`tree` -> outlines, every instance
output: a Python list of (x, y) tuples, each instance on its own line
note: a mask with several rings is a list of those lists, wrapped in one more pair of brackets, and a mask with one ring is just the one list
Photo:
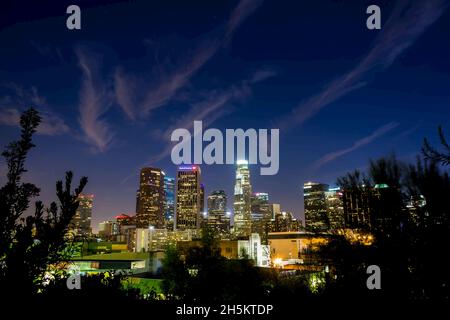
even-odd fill
[(22, 114), (20, 119), (21, 135), (18, 141), (10, 143), (2, 154), (5, 158), (8, 168), (6, 184), (0, 189), (0, 287), (8, 291), (13, 296), (18, 295), (23, 296), (43, 291), (44, 277), (49, 265), (59, 263), (67, 260), (67, 242), (65, 237), (69, 224), (79, 205), (78, 198), (87, 182), (87, 177), (82, 177), (77, 188), (72, 192), (73, 172), (66, 172), (65, 183), (59, 180), (56, 184), (56, 193), (59, 203), (52, 202), (47, 209), (40, 201), (36, 201), (33, 213), (28, 212), (32, 198), (38, 196), (40, 189), (32, 183), (22, 182), (23, 174), (27, 172), (25, 168), (25, 162), (29, 152), (35, 146), (32, 141), (32, 137), (41, 121), (39, 114), (35, 109), (31, 108)]
[(440, 152), (438, 151), (433, 147), (431, 145), (427, 139), (425, 138), (423, 142), (422, 152), (424, 155), (426, 159), (431, 160), (442, 163), (444, 165), (449, 165), (450, 163), (450, 146), (446, 140), (443, 130), (441, 126), (439, 126), (438, 129), (438, 133), (440, 140), (441, 143), (444, 148), (444, 152)]

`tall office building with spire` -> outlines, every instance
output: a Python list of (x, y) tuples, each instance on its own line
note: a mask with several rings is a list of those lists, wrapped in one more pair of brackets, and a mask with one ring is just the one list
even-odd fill
[(204, 205), (202, 198), (203, 192), (201, 182), (201, 171), (199, 165), (185, 165), (178, 167), (176, 187), (177, 185), (176, 196), (176, 229), (180, 230), (199, 229), (201, 220), (202, 208)]
[(252, 193), (250, 181), (250, 174), (248, 166), (248, 162), (245, 160), (238, 160), (236, 164), (237, 164), (236, 173), (236, 179), (234, 191), (234, 232), (236, 236), (249, 236), (251, 233), (251, 201)]

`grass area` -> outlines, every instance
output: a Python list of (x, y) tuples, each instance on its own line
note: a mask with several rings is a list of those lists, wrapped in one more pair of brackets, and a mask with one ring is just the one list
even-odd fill
[(125, 289), (131, 288), (135, 288), (140, 290), (141, 294), (145, 295), (148, 294), (153, 291), (156, 295), (162, 294), (161, 288), (160, 285), (162, 281), (161, 279), (140, 278), (134, 277), (128, 277), (125, 281), (124, 279), (123, 285)]

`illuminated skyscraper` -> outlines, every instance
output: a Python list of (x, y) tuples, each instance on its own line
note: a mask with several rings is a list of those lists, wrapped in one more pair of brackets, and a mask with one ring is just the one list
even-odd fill
[(271, 203), (270, 205), (269, 203), (269, 208), (271, 215), (271, 219), (275, 219), (276, 214), (281, 213), (281, 205), (279, 204)]
[(174, 225), (175, 213), (175, 179), (170, 177), (164, 177), (165, 202), (164, 209), (165, 207), (165, 228), (170, 229), (168, 230), (173, 230)]
[(205, 213), (206, 212), (205, 203), (205, 188), (203, 183), (201, 183), (200, 186), (200, 211), (201, 213)]
[(138, 228), (145, 228), (151, 226), (158, 228), (162, 228), (164, 225), (165, 202), (164, 179), (165, 174), (160, 168), (147, 167), (140, 170), (140, 185), (137, 198), (137, 205), (136, 224)]
[(291, 212), (287, 212), (283, 211), (284, 212), (277, 213), (274, 220), (274, 232), (295, 232), (299, 231), (298, 228), (299, 228), (297, 220), (296, 220)]
[(328, 185), (317, 183), (309, 182), (304, 184), (304, 199), (305, 221), (305, 226), (306, 230), (316, 232), (321, 232), (329, 230), (329, 221), (327, 213), (327, 207), (326, 202), (325, 193), (328, 189)]
[(344, 228), (345, 223), (344, 222), (343, 191), (339, 188), (331, 188), (325, 192), (326, 205), (327, 209), (327, 214), (329, 222), (330, 230), (333, 231)]
[(78, 199), (79, 201), (79, 205), (77, 210), (71, 221), (70, 226), (71, 231), (74, 236), (85, 237), (90, 235), (92, 230), (91, 227), (91, 222), (93, 203), (94, 195), (90, 194), (91, 195), (80, 194)]
[(177, 178), (176, 203), (176, 229), (179, 230), (198, 229), (200, 227), (201, 217), (201, 208), (202, 204), (201, 197), (201, 171), (199, 166), (195, 165), (186, 165), (178, 167)]
[(267, 239), (267, 234), (269, 231), (270, 224), (272, 216), (269, 203), (269, 195), (266, 193), (253, 193), (251, 201), (251, 210), (252, 224), (251, 228), (253, 233), (259, 233), (262, 243), (265, 244)]
[(236, 181), (234, 191), (234, 233), (238, 236), (249, 236), (251, 233), (251, 193), (250, 174), (248, 166), (248, 162), (245, 160), (237, 160)]
[(230, 216), (227, 210), (227, 197), (223, 189), (218, 191), (213, 191), (208, 197), (208, 210), (207, 225), (211, 228), (220, 233), (228, 233), (230, 228)]

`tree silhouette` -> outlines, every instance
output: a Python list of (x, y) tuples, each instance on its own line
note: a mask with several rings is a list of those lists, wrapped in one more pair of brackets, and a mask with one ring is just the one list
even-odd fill
[(31, 199), (39, 194), (40, 189), (31, 183), (22, 182), (23, 175), (26, 171), (25, 162), (29, 151), (35, 146), (32, 142), (32, 137), (42, 119), (35, 109), (31, 108), (22, 114), (20, 119), (21, 135), (18, 141), (10, 143), (2, 154), (5, 158), (8, 167), (7, 182), (0, 190), (0, 286), (10, 292), (12, 296), (25, 296), (42, 291), (46, 272), (49, 266), (67, 260), (67, 244), (65, 236), (70, 222), (79, 205), (78, 198), (87, 182), (87, 177), (81, 178), (79, 185), (72, 193), (71, 189), (73, 176), (72, 172), (67, 172), (64, 184), (61, 180), (56, 183), (56, 193), (59, 203), (52, 202), (49, 207), (45, 208), (41, 201), (36, 201), (33, 213), (27, 212), (30, 206)]
[(441, 143), (444, 148), (444, 152), (440, 152), (438, 151), (433, 147), (431, 145), (427, 139), (425, 138), (423, 142), (422, 151), (426, 159), (431, 160), (442, 163), (444, 165), (449, 165), (450, 163), (450, 146), (446, 140), (443, 130), (441, 126), (439, 126), (438, 129), (438, 133), (440, 140)]

